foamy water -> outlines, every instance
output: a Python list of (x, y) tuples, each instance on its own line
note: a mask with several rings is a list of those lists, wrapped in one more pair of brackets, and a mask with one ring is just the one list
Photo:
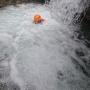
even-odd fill
[[(67, 9), (70, 10), (75, 3), (75, 10), (80, 13), (82, 12), (83, 8), (81, 7), (80, 11), (78, 11), (79, 7), (79, 4), (78, 4), (80, 0), (73, 2), (73, 0), (69, 0), (64, 2), (61, 0), (62, 2), (59, 7), (58, 0), (57, 2), (53, 2), (53, 0), (50, 4), (50, 6), (46, 7), (47, 5), (34, 4), (20, 5), (17, 7), (12, 7), (14, 6), (7, 7), (3, 10), (0, 11), (0, 40), (4, 45), (1, 46), (0, 45), (1, 50), (3, 46), (7, 47), (5, 53), (0, 52), (5, 57), (6, 53), (10, 59), (4, 59), (5, 61), (2, 67), (7, 67), (5, 65), (11, 69), (9, 70), (4, 69), (6, 73), (2, 75), (6, 75), (4, 80), (4, 76), (2, 79), (5, 84), (5, 82), (9, 83), (8, 88), (4, 89), (7, 90), (14, 90), (13, 86), (14, 87), (16, 87), (16, 90), (27, 90), (90, 90), (89, 69), (87, 66), (83, 61), (84, 58), (88, 63), (90, 51), (87, 48), (81, 41), (77, 40), (77, 36), (74, 36), (74, 31), (79, 29), (78, 28), (78, 27), (70, 25), (68, 25), (72, 22), (73, 16), (75, 12), (66, 14), (65, 15), (66, 9), (61, 6), (65, 6), (64, 5), (68, 7), (68, 3), (70, 3), (70, 8)], [(41, 24), (34, 24), (33, 21), (33, 16), (38, 13), (46, 20)], [(82, 56), (78, 56), (75, 51), (79, 52), (80, 50), (85, 54)], [(53, 6), (58, 4), (58, 7)], [(65, 22), (61, 21), (65, 19)], [(62, 11), (57, 11), (60, 9)], [(58, 12), (59, 14), (56, 13)], [(67, 16), (69, 15), (70, 17)], [(0, 58), (2, 57), (1, 55)]]

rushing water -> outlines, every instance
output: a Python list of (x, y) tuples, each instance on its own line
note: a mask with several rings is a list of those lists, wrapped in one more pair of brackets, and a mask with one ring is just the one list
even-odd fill
[[(80, 4), (82, 0), (51, 0), (50, 5), (30, 4), (26, 4), (18, 5), (18, 7), (11, 6), (4, 8), (0, 11), (0, 83), (0, 90), (90, 90), (90, 51), (85, 45), (83, 41), (78, 39), (78, 35), (79, 25), (72, 24), (78, 17), (80, 14), (84, 9), (83, 5), (87, 5), (86, 4), (85, 0), (83, 0), (82, 4)], [(33, 21), (33, 16), (38, 13), (41, 14), (45, 20), (42, 24), (34, 24)]]

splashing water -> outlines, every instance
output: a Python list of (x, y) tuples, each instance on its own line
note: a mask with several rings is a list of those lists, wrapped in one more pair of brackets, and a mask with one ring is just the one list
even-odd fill
[[(80, 4), (81, 0), (51, 0), (50, 4), (48, 5), (32, 4), (24, 4), (20, 5), (17, 7), (10, 6), (5, 8), (5, 9), (0, 11), (0, 37), (2, 37), (0, 41), (7, 42), (6, 47), (11, 46), (9, 49), (5, 48), (8, 52), (6, 52), (11, 58), (10, 57), (10, 62), (6, 59), (3, 60), (7, 60), (8, 64), (11, 69), (10, 71), (10, 75), (4, 77), (7, 78), (2, 82), (8, 82), (9, 84), (7, 88), (4, 90), (14, 90), (15, 87), (16, 89), (17, 90), (28, 90), (89, 90), (90, 88), (90, 74), (89, 67), (88, 63), (90, 62), (89, 59), (90, 51), (81, 41), (77, 39), (77, 34), (74, 35), (75, 30), (78, 30), (78, 27), (76, 26), (71, 25), (73, 18), (76, 13), (80, 14), (80, 13), (86, 8), (82, 6), (87, 3), (86, 2), (85, 0)], [(41, 24), (34, 24), (33, 21), (33, 16), (38, 13), (43, 16), (44, 19), (45, 17), (45, 21)], [(3, 55), (4, 58), (6, 54), (0, 51)], [(4, 63), (3, 68), (6, 64)], [(10, 50), (13, 51), (9, 53)], [(10, 41), (7, 40), (12, 40)], [(0, 46), (2, 49), (1, 45)], [(0, 58), (2, 57), (1, 55)], [(5, 71), (6, 72), (9, 70)]]
[(51, 0), (50, 5), (49, 4), (50, 10), (55, 14), (52, 14), (54, 18), (56, 18), (57, 21), (62, 22), (68, 24), (70, 24), (75, 16), (77, 20), (82, 12), (83, 11), (84, 11), (86, 7), (88, 7), (89, 2), (87, 1), (89, 0), (74, 0), (76, 1), (72, 0), (63, 0), (65, 1), (61, 0)]

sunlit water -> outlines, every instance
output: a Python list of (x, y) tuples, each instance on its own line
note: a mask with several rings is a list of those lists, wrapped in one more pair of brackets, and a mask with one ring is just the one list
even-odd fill
[[(63, 0), (60, 2), (57, 0), (54, 2), (51, 0), (50, 6), (46, 5), (35, 4), (19, 5), (18, 7), (10, 6), (0, 10), (0, 82), (3, 82), (0, 85), (1, 90), (90, 90), (90, 66), (89, 68), (90, 50), (84, 45), (83, 41), (78, 40), (77, 37), (78, 33), (74, 33), (79, 29), (79, 26), (75, 26), (71, 24), (73, 20), (73, 16), (74, 16), (76, 12), (81, 13), (83, 9), (84, 10), (83, 6), (79, 7), (79, 1), (81, 0), (76, 0), (74, 3), (73, 0), (65, 0), (63, 3)], [(38, 13), (46, 20), (41, 24), (34, 24), (33, 21), (33, 16)], [(75, 6), (75, 13), (73, 10), (74, 4)], [(66, 15), (66, 10), (67, 12), (69, 9), (69, 11)], [(72, 13), (71, 11), (70, 9), (72, 9)]]

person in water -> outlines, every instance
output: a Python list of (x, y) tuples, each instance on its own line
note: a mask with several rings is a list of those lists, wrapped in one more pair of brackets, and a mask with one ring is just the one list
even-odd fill
[(34, 16), (34, 23), (37, 24), (42, 23), (44, 20), (41, 15), (38, 14)]

